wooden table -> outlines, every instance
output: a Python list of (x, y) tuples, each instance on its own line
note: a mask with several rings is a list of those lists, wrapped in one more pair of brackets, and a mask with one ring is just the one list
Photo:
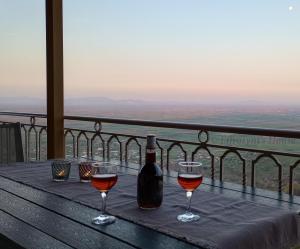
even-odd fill
[(99, 211), (66, 199), (54, 194), (48, 193), (0, 176), (0, 248), (6, 249), (15, 248), (78, 248), (82, 249), (89, 248), (118, 248), (122, 249), (137, 248), (148, 248), (177, 249), (200, 248), (145, 227), (120, 219), (114, 224), (107, 226), (98, 226), (91, 224), (91, 219), (100, 213)]
[[(82, 249), (89, 248), (147, 248), (180, 249), (178, 248), (202, 248), (196, 246), (146, 227), (118, 218), (117, 222), (108, 226), (98, 226), (91, 224), (91, 219), (99, 214), (98, 210), (63, 197), (58, 194), (48, 192), (21, 183), (8, 177), (7, 171), (3, 168), (0, 172), (0, 248), (72, 248), (78, 248)], [(243, 198), (260, 203), (287, 209), (299, 209), (299, 199), (295, 198), (292, 204), (285, 196), (280, 200), (276, 200), (276, 198), (268, 193), (268, 198), (262, 197), (260, 191), (257, 191), (256, 195), (252, 195), (239, 191), (238, 186), (231, 186), (234, 190), (227, 189), (227, 185), (213, 187), (205, 182), (200, 189), (215, 193), (220, 193), (233, 198)], [(166, 177), (166, 181), (174, 181), (173, 177)], [(130, 169), (126, 168), (126, 172)]]

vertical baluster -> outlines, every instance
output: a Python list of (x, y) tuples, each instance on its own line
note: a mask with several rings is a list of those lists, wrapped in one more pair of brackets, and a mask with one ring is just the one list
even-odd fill
[(245, 188), (246, 184), (246, 161), (243, 161), (243, 167), (242, 171), (243, 169), (242, 174), (242, 184)]
[(220, 162), (219, 175), (219, 179), (222, 183), (223, 179), (223, 161), (222, 157), (220, 157)]
[(163, 171), (163, 166), (164, 160), (163, 159), (164, 153), (164, 149), (163, 148), (158, 141), (158, 140), (157, 138), (156, 143), (157, 145), (160, 150), (160, 160), (161, 168)]
[(125, 163), (128, 164), (128, 146), (131, 140), (131, 137), (130, 140), (129, 138), (125, 144)]
[(72, 133), (73, 150), (73, 158), (77, 157), (76, 156), (76, 142), (75, 137)]
[(37, 161), (38, 159), (38, 135), (36, 129), (35, 130), (35, 157)]
[(90, 147), (89, 144), (90, 146), (89, 140), (91, 139), (87, 138), (86, 149), (87, 147), (87, 158), (91, 157), (90, 156)]
[(254, 188), (255, 186), (255, 172), (256, 174), (255, 169), (255, 165), (254, 161), (252, 161), (251, 170), (251, 187)]
[(107, 143), (107, 160), (110, 161), (110, 140), (108, 140)]
[(39, 160), (41, 160), (41, 139), (43, 131), (47, 132), (46, 131), (46, 127), (42, 127), (39, 132), (39, 142), (38, 143), (39, 151), (38, 156), (39, 154), (38, 159)]
[(41, 158), (41, 130), (43, 129), (40, 129), (38, 139), (38, 148), (39, 146), (38, 155), (38, 159), (40, 162)]
[(140, 144), (139, 149), (139, 163), (141, 167), (142, 164), (142, 148)]
[(77, 153), (76, 157), (79, 158), (79, 137), (80, 133), (78, 133), (77, 136), (76, 143), (77, 147), (76, 151)]
[(289, 195), (293, 195), (293, 168), (294, 167), (290, 166), (289, 173)]
[(281, 165), (277, 165), (278, 167), (278, 192), (281, 193), (282, 191), (282, 166)]
[(117, 141), (119, 145), (119, 158), (120, 162), (123, 162), (123, 141), (121, 140), (119, 140), (118, 136), (117, 139), (118, 137)]
[(7, 165), (10, 161), (11, 157), (10, 153), (11, 155), (10, 151), (11, 147), (11, 140), (10, 138), (11, 128), (8, 127), (7, 129), (8, 131), (6, 135), (6, 138), (7, 142), (6, 140), (7, 152)]
[(22, 125), (22, 127), (24, 131), (24, 143), (25, 147), (24, 145), (25, 149), (25, 161), (28, 162), (28, 132), (25, 126), (26, 125)]
[(211, 158), (211, 179), (214, 180), (215, 178), (215, 162), (214, 155), (210, 154)]

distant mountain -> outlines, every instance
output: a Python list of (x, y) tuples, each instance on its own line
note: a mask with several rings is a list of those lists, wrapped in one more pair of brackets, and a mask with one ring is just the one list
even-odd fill
[(0, 111), (24, 112), (45, 113), (46, 111), (46, 100), (41, 98), (23, 97), (0, 97)]
[[(243, 100), (232, 100), (218, 99), (206, 100), (200, 98), (194, 101), (167, 101), (162, 99), (161, 101), (152, 100), (132, 99), (115, 99), (101, 96), (97, 97), (65, 97), (65, 107), (94, 107), (98, 106), (107, 107), (129, 107), (156, 106), (161, 106), (168, 107), (166, 106), (179, 107), (188, 106), (205, 108), (210, 107), (235, 107), (233, 108), (241, 107), (239, 108), (246, 107), (253, 108), (260, 107), (300, 107), (299, 102), (298, 104), (276, 103), (276, 104), (265, 101), (247, 99)], [(0, 97), (0, 108), (7, 107), (7, 106), (14, 107), (23, 107), (27, 106), (46, 108), (46, 98), (24, 97)]]
[(33, 105), (42, 106), (42, 105), (46, 106), (46, 100), (41, 98), (27, 97), (0, 97), (0, 105), (21, 106), (26, 105), (28, 106)]
[(129, 105), (143, 104), (147, 104), (147, 102), (146, 101), (138, 100), (129, 100), (131, 99), (125, 100), (117, 100), (105, 97), (81, 97), (79, 98), (66, 98), (65, 101), (65, 105), (68, 106), (110, 106)]
[[(283, 113), (293, 113), (293, 115), (298, 115), (300, 109), (299, 105), (272, 105), (267, 102), (251, 100), (247, 100), (231, 102), (219, 100), (212, 103), (204, 102), (188, 102), (152, 101), (133, 99), (125, 99), (121, 100), (101, 96), (97, 97), (70, 97), (65, 99), (65, 114), (93, 115), (123, 117), (135, 117), (149, 119), (162, 119), (166, 120), (181, 119), (193, 119), (196, 117), (228, 115), (253, 114), (274, 114), (278, 115)], [(37, 112), (46, 113), (46, 100), (42, 98), (22, 97), (0, 97), (0, 111), (31, 112)]]
[[(121, 118), (173, 121), (187, 122), (207, 124), (229, 125), (255, 127), (285, 128), (296, 129), (300, 129), (300, 107), (295, 106), (273, 105), (268, 105), (265, 103), (254, 101), (240, 101), (235, 104), (205, 103), (181, 103), (161, 102), (125, 99), (126, 100), (120, 100), (104, 97), (83, 97), (79, 98), (65, 98), (65, 114), (70, 115), (91, 116)], [(0, 97), (0, 111), (24, 112), (41, 113), (46, 113), (46, 100), (41, 98), (34, 98)]]

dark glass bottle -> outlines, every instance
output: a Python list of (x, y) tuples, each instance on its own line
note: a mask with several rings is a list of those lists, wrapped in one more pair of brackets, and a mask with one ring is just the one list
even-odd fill
[(155, 148), (156, 140), (154, 135), (147, 135), (146, 156), (146, 162), (140, 171), (138, 175), (137, 190), (137, 201), (140, 208), (146, 209), (150, 209), (157, 208), (161, 205), (163, 197), (163, 176), (161, 168), (156, 164), (156, 153)]

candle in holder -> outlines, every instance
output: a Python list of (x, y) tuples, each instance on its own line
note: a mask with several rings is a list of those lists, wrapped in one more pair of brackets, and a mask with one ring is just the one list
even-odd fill
[(92, 171), (92, 163), (94, 163), (90, 161), (86, 161), (84, 162), (80, 162), (79, 165), (79, 173), (80, 181), (83, 182), (89, 182), (91, 181)]
[(69, 177), (70, 170), (71, 164), (71, 162), (67, 160), (54, 160), (52, 163), (52, 171), (53, 181), (66, 181)]

